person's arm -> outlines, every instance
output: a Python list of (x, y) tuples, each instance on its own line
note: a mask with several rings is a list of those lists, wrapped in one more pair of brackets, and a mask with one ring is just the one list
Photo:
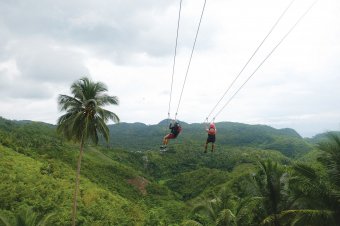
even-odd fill
[(172, 121), (169, 126), (169, 129), (172, 129), (173, 128), (175, 124), (175, 120), (172, 120)]
[(210, 131), (209, 130), (209, 125), (208, 120), (205, 125), (206, 130), (205, 128), (206, 132)]

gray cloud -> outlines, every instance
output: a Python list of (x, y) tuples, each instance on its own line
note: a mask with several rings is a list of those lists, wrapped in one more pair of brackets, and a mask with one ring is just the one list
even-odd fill
[[(139, 1), (106, 1), (104, 0), (95, 2), (91, 1), (42, 1), (38, 4), (32, 0), (25, 1), (11, 1), (0, 3), (0, 12), (2, 15), (3, 24), (8, 28), (15, 38), (20, 37), (43, 36), (53, 39), (58, 40), (59, 44), (63, 44), (79, 46), (85, 46), (97, 54), (120, 58), (118, 60), (122, 62), (122, 55), (128, 59), (130, 54), (139, 53), (145, 53), (152, 56), (165, 56), (173, 54), (173, 44), (175, 36), (176, 23), (173, 23), (177, 17), (178, 9), (178, 1), (161, 1), (157, 0)], [(194, 20), (189, 22), (183, 21), (183, 29), (180, 35), (183, 41), (182, 46), (191, 47), (198, 19), (198, 17)], [(201, 35), (202, 45), (209, 42), (203, 41), (207, 38)], [(189, 27), (194, 30), (188, 32)]]
[(54, 90), (58, 85), (68, 84), (81, 77), (89, 74), (88, 71), (84, 65), (84, 60), (81, 54), (76, 51), (65, 49), (61, 49), (52, 45), (54, 44), (43, 39), (39, 39), (37, 40), (20, 40), (17, 42), (10, 44), (7, 50), (11, 54), (8, 54), (8, 60), (1, 63), (2, 67), (0, 70), (1, 93), (4, 94), (10, 98), (20, 98), (27, 99), (48, 98), (52, 97), (55, 91)]
[(84, 60), (81, 54), (80, 54), (75, 51), (69, 50), (65, 48), (62, 49), (50, 47), (48, 43), (42, 41), (34, 42), (29, 42), (23, 41), (15, 49), (17, 66), (23, 77), (38, 82), (61, 83), (67, 83), (85, 75), (88, 75), (88, 71), (84, 65)]
[[(54, 123), (57, 113), (55, 96), (59, 93), (67, 93), (70, 85), (73, 81), (90, 72), (94, 80), (106, 82), (111, 92), (120, 97), (121, 103), (118, 112), (123, 120), (155, 123), (166, 117), (170, 86), (171, 67), (175, 40), (179, 0), (100, 0), (96, 1), (84, 0), (65, 1), (7, 0), (0, 1), (0, 94), (1, 114), (10, 118), (32, 116), (35, 120), (40, 118)], [(218, 120), (223, 121), (233, 120), (241, 122), (262, 123), (295, 128), (314, 129), (321, 126), (308, 126), (323, 124), (330, 129), (331, 121), (338, 124), (339, 118), (336, 109), (340, 109), (338, 98), (340, 94), (338, 87), (339, 79), (338, 52), (339, 28), (334, 21), (338, 21), (339, 13), (330, 11), (336, 8), (326, 4), (318, 4), (306, 18), (263, 66), (220, 116)], [(284, 7), (287, 3), (262, 0), (255, 3), (250, 0), (245, 2), (217, 0), (208, 2), (202, 24), (183, 99), (180, 115), (181, 119), (190, 122), (197, 122), (202, 120), (232, 80), (231, 76), (236, 75)], [(173, 97), (173, 109), (176, 105), (196, 29), (203, 0), (199, 1), (183, 1), (183, 3)], [(18, 114), (18, 105), (26, 105), (25, 115)], [(340, 4), (335, 0), (327, 0), (335, 4)]]

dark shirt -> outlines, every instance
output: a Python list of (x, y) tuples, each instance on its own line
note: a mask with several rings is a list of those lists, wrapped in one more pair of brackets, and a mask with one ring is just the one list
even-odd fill
[(169, 129), (171, 129), (171, 133), (175, 135), (178, 135), (178, 124), (171, 125), (173, 124), (171, 123), (170, 122)]

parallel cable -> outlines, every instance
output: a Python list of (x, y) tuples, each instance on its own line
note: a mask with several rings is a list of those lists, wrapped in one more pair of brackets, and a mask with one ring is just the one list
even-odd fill
[(290, 3), (283, 12), (272, 27), (260, 44), (253, 53), (241, 70), (230, 85), (214, 107), (213, 108), (207, 117), (208, 119), (220, 103), (224, 98), (236, 81), (240, 76), (250, 62), (261, 47), (268, 37), (270, 35), (282, 18), (286, 13), (295, 0), (292, 0)]
[(299, 23), (307, 14), (317, 2), (319, 0), (315, 0), (310, 6), (302, 15), (297, 21), (291, 28), (283, 37), (280, 41), (265, 58), (260, 64), (248, 78), (226, 103), (214, 117), (214, 120), (223, 110), (231, 101), (244, 86), (252, 77), (263, 64), (271, 55), (277, 48), (286, 38), (294, 29)]
[(201, 14), (198, 26), (196, 33), (194, 42), (191, 53), (189, 61), (187, 68), (185, 77), (182, 88), (178, 104), (175, 116), (175, 120), (177, 117), (177, 116), (180, 105), (182, 98), (183, 93), (185, 86), (188, 74), (191, 63), (192, 58), (196, 43), (199, 31), (201, 23), (205, 8), (206, 4), (206, 0), (204, 2), (204, 3)]
[(170, 97), (168, 109), (168, 119), (170, 119), (170, 113), (172, 97), (173, 85), (175, 69), (176, 59), (177, 52), (178, 38), (180, 22), (181, 12), (182, 4), (182, 0), (180, 0), (179, 12), (178, 14), (177, 29), (176, 34), (175, 49), (173, 61), (172, 73), (171, 86), (170, 93)]

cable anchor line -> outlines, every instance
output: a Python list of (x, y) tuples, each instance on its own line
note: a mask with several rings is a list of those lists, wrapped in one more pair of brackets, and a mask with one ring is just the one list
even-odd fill
[(176, 36), (175, 46), (173, 62), (172, 70), (171, 85), (170, 92), (170, 96), (168, 108), (168, 119), (170, 119), (171, 102), (172, 100), (173, 85), (174, 79), (175, 68), (177, 52), (178, 41), (178, 37), (180, 24), (181, 13), (182, 5), (182, 0), (180, 0), (179, 10), (177, 23)]
[(177, 107), (175, 118), (175, 120), (176, 120), (180, 105), (182, 98), (183, 93), (187, 79), (187, 78), (189, 71), (193, 55), (197, 40), (198, 35), (200, 28), (203, 16), (205, 9), (206, 4), (206, 0), (204, 0), (204, 3), (202, 9), (198, 26), (195, 37), (191, 53), (189, 61), (187, 68), (185, 77), (182, 88), (179, 100)]
[(264, 59), (259, 65), (247, 79), (232, 96), (226, 103), (218, 112), (215, 116), (214, 118), (216, 118), (224, 109), (231, 101), (237, 94), (245, 85), (253, 76), (257, 71), (263, 64), (272, 54), (280, 45), (288, 36), (295, 28), (308, 13), (318, 1), (319, 0), (315, 0), (309, 7), (299, 18), (297, 21), (283, 37), (279, 42), (272, 50)]
[(267, 39), (275, 28), (276, 28), (277, 25), (281, 20), (291, 6), (295, 1), (296, 0), (292, 0), (288, 5), (283, 12), (276, 21), (267, 34), (260, 44), (255, 50), (251, 56), (232, 82), (222, 96), (218, 101), (217, 103), (212, 109), (207, 117), (209, 118), (226, 95), (230, 90), (233, 86), (234, 84), (243, 72), (250, 62)]

